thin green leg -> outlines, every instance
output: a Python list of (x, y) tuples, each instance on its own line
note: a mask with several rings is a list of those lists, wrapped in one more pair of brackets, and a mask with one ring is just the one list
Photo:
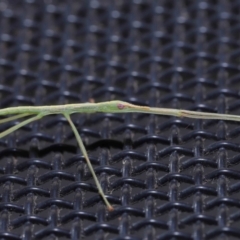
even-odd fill
[(102, 197), (109, 211), (112, 211), (113, 209), (113, 208), (106, 198), (103, 191), (98, 179), (95, 173), (91, 163), (88, 157), (88, 155), (84, 145), (80, 136), (77, 130), (77, 129), (72, 121), (69, 114), (64, 114), (65, 117), (68, 121), (77, 140), (79, 146), (85, 158), (90, 171), (93, 177), (98, 189), (99, 193)]
[(41, 119), (43, 116), (39, 114), (39, 115), (33, 117), (21, 122), (21, 123), (18, 124), (6, 130), (1, 133), (0, 134), (0, 138), (2, 138), (15, 131), (31, 122)]
[(34, 114), (30, 114), (24, 113), (26, 114), (20, 114), (9, 117), (8, 118), (0, 119), (0, 124), (15, 120), (21, 118), (31, 115), (32, 115)]

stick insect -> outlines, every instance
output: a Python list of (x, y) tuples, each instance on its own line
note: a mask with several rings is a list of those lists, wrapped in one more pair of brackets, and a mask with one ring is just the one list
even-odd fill
[(67, 119), (74, 134), (91, 173), (93, 177), (99, 193), (107, 207), (110, 212), (113, 208), (105, 196), (88, 156), (86, 149), (74, 123), (72, 121), (70, 117), (72, 113), (94, 113), (98, 112), (107, 113), (131, 113), (129, 112), (154, 114), (171, 116), (191, 118), (204, 119), (217, 119), (233, 121), (240, 121), (240, 116), (227, 114), (222, 114), (202, 112), (183, 110), (163, 108), (159, 108), (144, 106), (140, 106), (131, 104), (127, 102), (119, 101), (108, 101), (110, 102), (91, 103), (69, 104), (65, 105), (45, 106), (28, 106), (12, 107), (8, 108), (0, 109), (0, 116), (10, 115), (10, 117), (7, 117), (0, 120), (0, 124), (21, 118), (31, 117), (0, 133), (0, 139), (24, 126), (27, 124), (40, 119), (48, 115), (58, 114), (62, 114)]

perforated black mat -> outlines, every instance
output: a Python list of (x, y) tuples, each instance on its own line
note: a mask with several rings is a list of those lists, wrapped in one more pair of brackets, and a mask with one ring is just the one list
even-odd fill
[[(142, 114), (97, 114), (89, 115), (77, 114), (73, 116), (86, 146), (90, 157), (107, 197), (114, 207), (114, 212), (108, 212), (100, 197), (68, 123), (62, 116), (52, 116), (33, 123), (0, 140), (0, 239), (137, 239), (240, 239), (240, 143), (240, 123), (217, 120), (193, 120)], [(178, 108), (223, 113), (240, 114), (240, 0), (234, 0), (148, 0), (102, 0), (97, 1), (13, 0), (0, 0), (0, 107), (27, 105), (47, 105), (95, 101), (96, 102), (118, 99), (136, 104), (170, 108)], [(14, 125), (16, 122), (0, 125), (0, 132)]]

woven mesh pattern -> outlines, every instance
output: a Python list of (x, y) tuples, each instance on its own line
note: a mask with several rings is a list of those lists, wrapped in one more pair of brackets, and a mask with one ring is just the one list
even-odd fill
[[(240, 147), (239, 142), (240, 128), (237, 122), (214, 120), (194, 120), (172, 117), (130, 113), (126, 114), (76, 114), (72, 117), (78, 128), (107, 197), (115, 208), (114, 212), (108, 212), (100, 197), (68, 123), (63, 116), (52, 116), (33, 123), (0, 140), (0, 239), (97, 239), (153, 239), (240, 239), (240, 233)], [(27, 105), (47, 105), (119, 99), (136, 104), (170, 108), (178, 108), (211, 112), (240, 114), (240, 67), (240, 0), (234, 0), (101, 0), (74, 0), (70, 1), (40, 0), (0, 0), (0, 107)], [(0, 125), (1, 132), (19, 121)]]

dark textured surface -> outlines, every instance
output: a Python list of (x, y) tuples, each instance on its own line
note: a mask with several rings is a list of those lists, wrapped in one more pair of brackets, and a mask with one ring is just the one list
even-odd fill
[[(240, 233), (240, 146), (239, 142), (240, 128), (237, 122), (192, 120), (139, 114), (100, 114), (88, 115), (77, 114), (73, 118), (78, 127), (99, 178), (108, 198), (116, 210), (109, 213), (99, 197), (94, 183), (72, 133), (65, 119), (60, 116), (53, 116), (34, 123), (0, 140), (0, 239), (102, 239), (240, 239)], [(71, 103), (119, 99), (138, 104), (172, 108), (179, 108), (224, 113), (240, 114), (240, 41), (240, 0), (160, 0), (153, 1), (136, 0), (66, 1), (42, 0), (10, 1), (0, 0), (0, 107), (24, 105), (41, 105)], [(13, 124), (0, 125), (1, 132)]]

